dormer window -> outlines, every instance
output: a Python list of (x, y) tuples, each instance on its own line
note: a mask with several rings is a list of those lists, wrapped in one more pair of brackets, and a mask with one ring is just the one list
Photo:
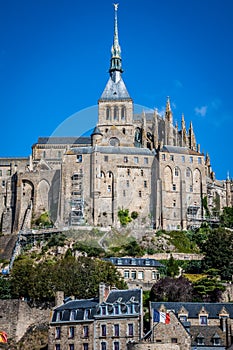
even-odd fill
[(199, 318), (199, 324), (202, 325), (207, 325), (208, 321), (208, 319), (207, 315), (200, 315)]
[(197, 345), (204, 345), (204, 336), (202, 334), (198, 334), (197, 339)]
[(75, 320), (76, 312), (75, 310), (71, 310), (70, 315), (70, 319), (71, 321)]
[(221, 340), (220, 336), (216, 333), (215, 333), (212, 339), (213, 343), (214, 346), (218, 346), (221, 345)]
[(179, 320), (182, 322), (187, 322), (187, 315), (179, 315)]

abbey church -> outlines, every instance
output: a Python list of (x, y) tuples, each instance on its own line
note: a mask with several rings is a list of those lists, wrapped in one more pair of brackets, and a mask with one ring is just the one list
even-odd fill
[(38, 142), (32, 146), (32, 155), (28, 158), (0, 158), (0, 179), (1, 183), (0, 204), (1, 229), (3, 234), (31, 228), (32, 222), (44, 212), (49, 212), (52, 220), (57, 228), (74, 227), (86, 224), (97, 226), (119, 226), (118, 211), (123, 208), (136, 213), (135, 225), (150, 225), (157, 229), (185, 229), (199, 227), (203, 221), (215, 222), (222, 208), (233, 204), (233, 184), (231, 180), (218, 181), (211, 167), (209, 155), (201, 153), (200, 146), (197, 142), (192, 124), (186, 129), (185, 118), (181, 115), (181, 128), (173, 124), (173, 114), (169, 98), (166, 102), (166, 109), (164, 115), (160, 115), (156, 110), (152, 113), (134, 114), (134, 102), (128, 92), (122, 77), (123, 70), (118, 33), (118, 7), (114, 4), (114, 33), (108, 81), (98, 102), (98, 110), (97, 123), (89, 137), (39, 137)]

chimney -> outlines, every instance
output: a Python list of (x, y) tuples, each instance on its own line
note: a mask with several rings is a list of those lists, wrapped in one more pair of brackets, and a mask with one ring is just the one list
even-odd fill
[(64, 292), (62, 291), (56, 291), (55, 298), (55, 306), (58, 306), (63, 304), (64, 302)]
[(101, 282), (99, 285), (99, 303), (100, 303), (104, 302), (107, 298), (110, 292), (110, 287), (109, 285), (105, 285), (105, 283)]

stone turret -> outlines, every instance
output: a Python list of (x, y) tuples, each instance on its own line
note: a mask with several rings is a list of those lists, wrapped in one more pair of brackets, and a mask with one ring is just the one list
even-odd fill
[(186, 146), (187, 144), (187, 134), (185, 122), (184, 114), (182, 114), (181, 128), (182, 144), (181, 146)]
[(174, 145), (173, 128), (173, 116), (170, 104), (170, 99), (171, 98), (167, 97), (166, 107), (165, 116), (165, 143), (168, 145)]

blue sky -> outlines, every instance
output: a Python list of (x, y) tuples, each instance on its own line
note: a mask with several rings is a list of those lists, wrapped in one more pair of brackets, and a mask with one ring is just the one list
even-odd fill
[[(50, 136), (69, 117), (75, 114), (78, 121), (72, 125), (73, 135), (78, 135), (97, 122), (96, 108), (90, 107), (96, 105), (108, 79), (109, 60), (113, 34), (113, 21), (114, 11), (111, 0), (92, 1), (68, 0), (0, 0), (0, 112), (2, 124), (0, 142), (0, 156), (28, 156), (31, 151), (31, 145), (37, 141), (38, 136)], [(121, 0), (119, 6), (118, 15), (120, 46), (121, 44), (124, 73), (123, 77), (130, 94), (136, 104), (163, 110), (167, 96), (170, 96), (174, 120), (180, 124), (181, 114), (184, 113), (187, 127), (192, 119), (197, 139), (203, 152), (209, 152), (213, 169), (219, 179), (225, 178), (228, 171), (233, 178), (232, 148), (233, 144), (233, 100), (232, 96), (233, 66), (233, 0)], [(85, 109), (84, 114), (80, 112)]]

